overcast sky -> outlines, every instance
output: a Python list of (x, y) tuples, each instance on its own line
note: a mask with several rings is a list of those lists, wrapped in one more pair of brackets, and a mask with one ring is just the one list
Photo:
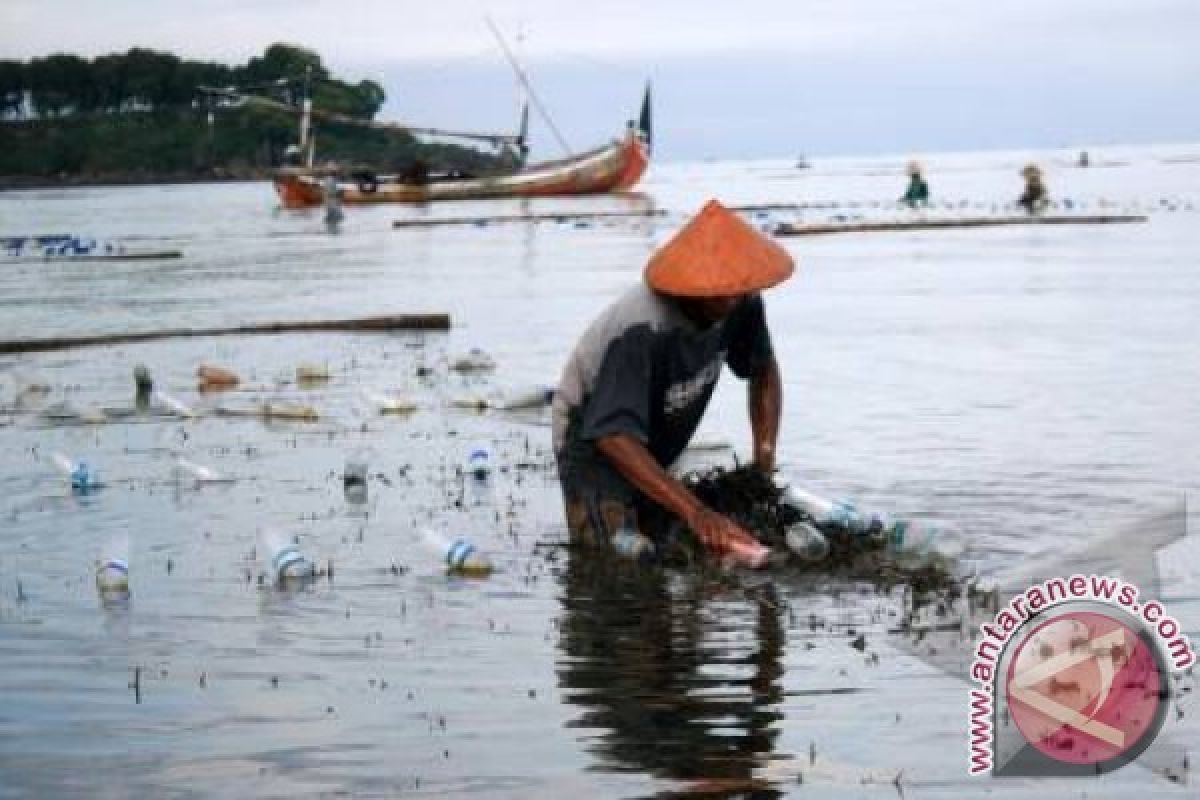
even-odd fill
[[(542, 100), (574, 149), (590, 147), (615, 134), (635, 112), (644, 80), (653, 79), (659, 155), (671, 159), (911, 152), (1200, 140), (1200, 0), (724, 0), (608, 0), (602, 4), (557, 0), (0, 0), (0, 58), (26, 59), (59, 51), (92, 56), (143, 45), (187, 57), (240, 64), (278, 40), (314, 48), (338, 78), (381, 82), (389, 98), (382, 116), (421, 124), (503, 131), (516, 124), (516, 81), (484, 20), (490, 15), (520, 55)], [(557, 156), (559, 151), (544, 126), (534, 124), (535, 156)]]

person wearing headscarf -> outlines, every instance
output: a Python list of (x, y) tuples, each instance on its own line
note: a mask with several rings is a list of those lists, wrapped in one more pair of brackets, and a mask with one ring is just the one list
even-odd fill
[(1044, 210), (1049, 204), (1048, 192), (1042, 180), (1042, 174), (1040, 168), (1035, 164), (1027, 164), (1020, 173), (1025, 180), (1025, 187), (1017, 202), (1028, 214), (1037, 214)]

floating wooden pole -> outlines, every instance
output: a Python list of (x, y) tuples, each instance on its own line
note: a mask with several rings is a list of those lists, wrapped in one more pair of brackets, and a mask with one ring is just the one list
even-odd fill
[(773, 233), (779, 236), (795, 236), (874, 232), (1026, 225), (1085, 225), (1131, 223), (1145, 222), (1147, 217), (1138, 215), (1061, 215), (1057, 216), (1028, 216), (982, 217), (950, 219), (926, 219), (807, 224), (780, 224)]
[(180, 259), (183, 255), (182, 251), (176, 250), (164, 250), (162, 251), (134, 251), (123, 253), (101, 253), (74, 255), (60, 255), (56, 254), (46, 255), (31, 255), (8, 258), (0, 258), (0, 263), (4, 264), (47, 263), (61, 263), (107, 261), (134, 261)]
[(393, 228), (430, 227), (464, 225), (485, 225), (495, 223), (524, 222), (585, 220), (617, 218), (641, 218), (666, 216), (668, 212), (663, 209), (642, 209), (625, 211), (621, 210), (512, 214), (472, 217), (447, 217), (424, 219), (402, 219), (393, 222)]
[(61, 337), (42, 339), (20, 339), (0, 342), (0, 354), (39, 352), (93, 346), (121, 344), (171, 338), (205, 337), (231, 335), (272, 334), (300, 332), (376, 332), (403, 331), (444, 331), (450, 329), (450, 319), (448, 314), (409, 314), (349, 319), (262, 323), (220, 328), (174, 329), (77, 337)]

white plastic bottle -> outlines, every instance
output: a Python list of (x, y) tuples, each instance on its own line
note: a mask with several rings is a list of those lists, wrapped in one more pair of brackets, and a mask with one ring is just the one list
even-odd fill
[(553, 397), (554, 389), (549, 387), (534, 385), (517, 385), (498, 389), (487, 398), (488, 407), (500, 410), (513, 411), (518, 410), (544, 407), (550, 404)]
[(812, 562), (822, 561), (829, 555), (830, 545), (827, 538), (811, 524), (801, 521), (790, 526), (785, 533), (785, 540), (788, 548), (803, 561)]
[(921, 563), (955, 561), (961, 558), (965, 551), (965, 536), (957, 529), (938, 525), (920, 520), (907, 520), (898, 519), (890, 521), (883, 533), (888, 550), (893, 553), (902, 561)]
[(175, 415), (186, 418), (192, 418), (196, 415), (193, 409), (172, 396), (160, 390), (153, 391), (152, 397), (161, 408)]
[(72, 489), (79, 492), (86, 492), (101, 486), (97, 476), (84, 461), (76, 462), (59, 452), (53, 452), (51, 458), (56, 467), (68, 480)]
[(848, 500), (831, 501), (796, 487), (788, 486), (783, 491), (782, 502), (804, 512), (819, 526), (833, 526), (853, 532), (862, 532), (869, 527), (868, 522), (858, 511), (853, 503)]
[(493, 571), (493, 566), (489, 558), (465, 538), (450, 538), (431, 528), (424, 528), (421, 532), (421, 537), (426, 547), (444, 561), (447, 571), (451, 573), (476, 577), (485, 577)]
[(96, 582), (98, 590), (103, 593), (120, 593), (129, 591), (129, 569), (128, 558), (129, 546), (128, 537), (124, 535), (118, 535), (108, 541), (100, 557), (96, 562)]
[(215, 470), (184, 458), (180, 457), (175, 460), (175, 472), (178, 480), (182, 482), (189, 481), (199, 484), (220, 482), (224, 479)]
[(278, 584), (293, 580), (315, 577), (315, 566), (301, 551), (299, 547), (293, 540), (277, 530), (268, 529), (259, 532), (259, 543), (260, 555), (263, 560), (265, 574), (272, 583)]
[(467, 463), (467, 469), (468, 473), (478, 480), (482, 481), (487, 479), (491, 472), (490, 458), (488, 448), (478, 445), (471, 449), (468, 456)]
[(614, 551), (623, 558), (642, 563), (652, 562), (656, 554), (656, 546), (652, 540), (635, 529), (621, 526), (610, 538), (610, 543)]

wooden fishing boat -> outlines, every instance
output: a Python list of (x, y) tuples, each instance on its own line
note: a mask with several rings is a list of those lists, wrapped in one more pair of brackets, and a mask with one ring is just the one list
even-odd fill
[[(590, 151), (559, 160), (537, 163), (509, 173), (485, 176), (431, 176), (421, 181), (406, 180), (402, 176), (374, 174), (357, 168), (349, 175), (334, 174), (338, 201), (350, 205), (381, 203), (420, 203), (436, 201), (507, 197), (534, 197), (596, 194), (630, 189), (637, 184), (648, 166), (650, 155), (649, 132), (631, 125), (623, 137)], [(274, 184), (282, 205), (292, 209), (322, 205), (326, 201), (323, 184), (331, 172), (302, 168), (282, 168), (275, 175)]]

